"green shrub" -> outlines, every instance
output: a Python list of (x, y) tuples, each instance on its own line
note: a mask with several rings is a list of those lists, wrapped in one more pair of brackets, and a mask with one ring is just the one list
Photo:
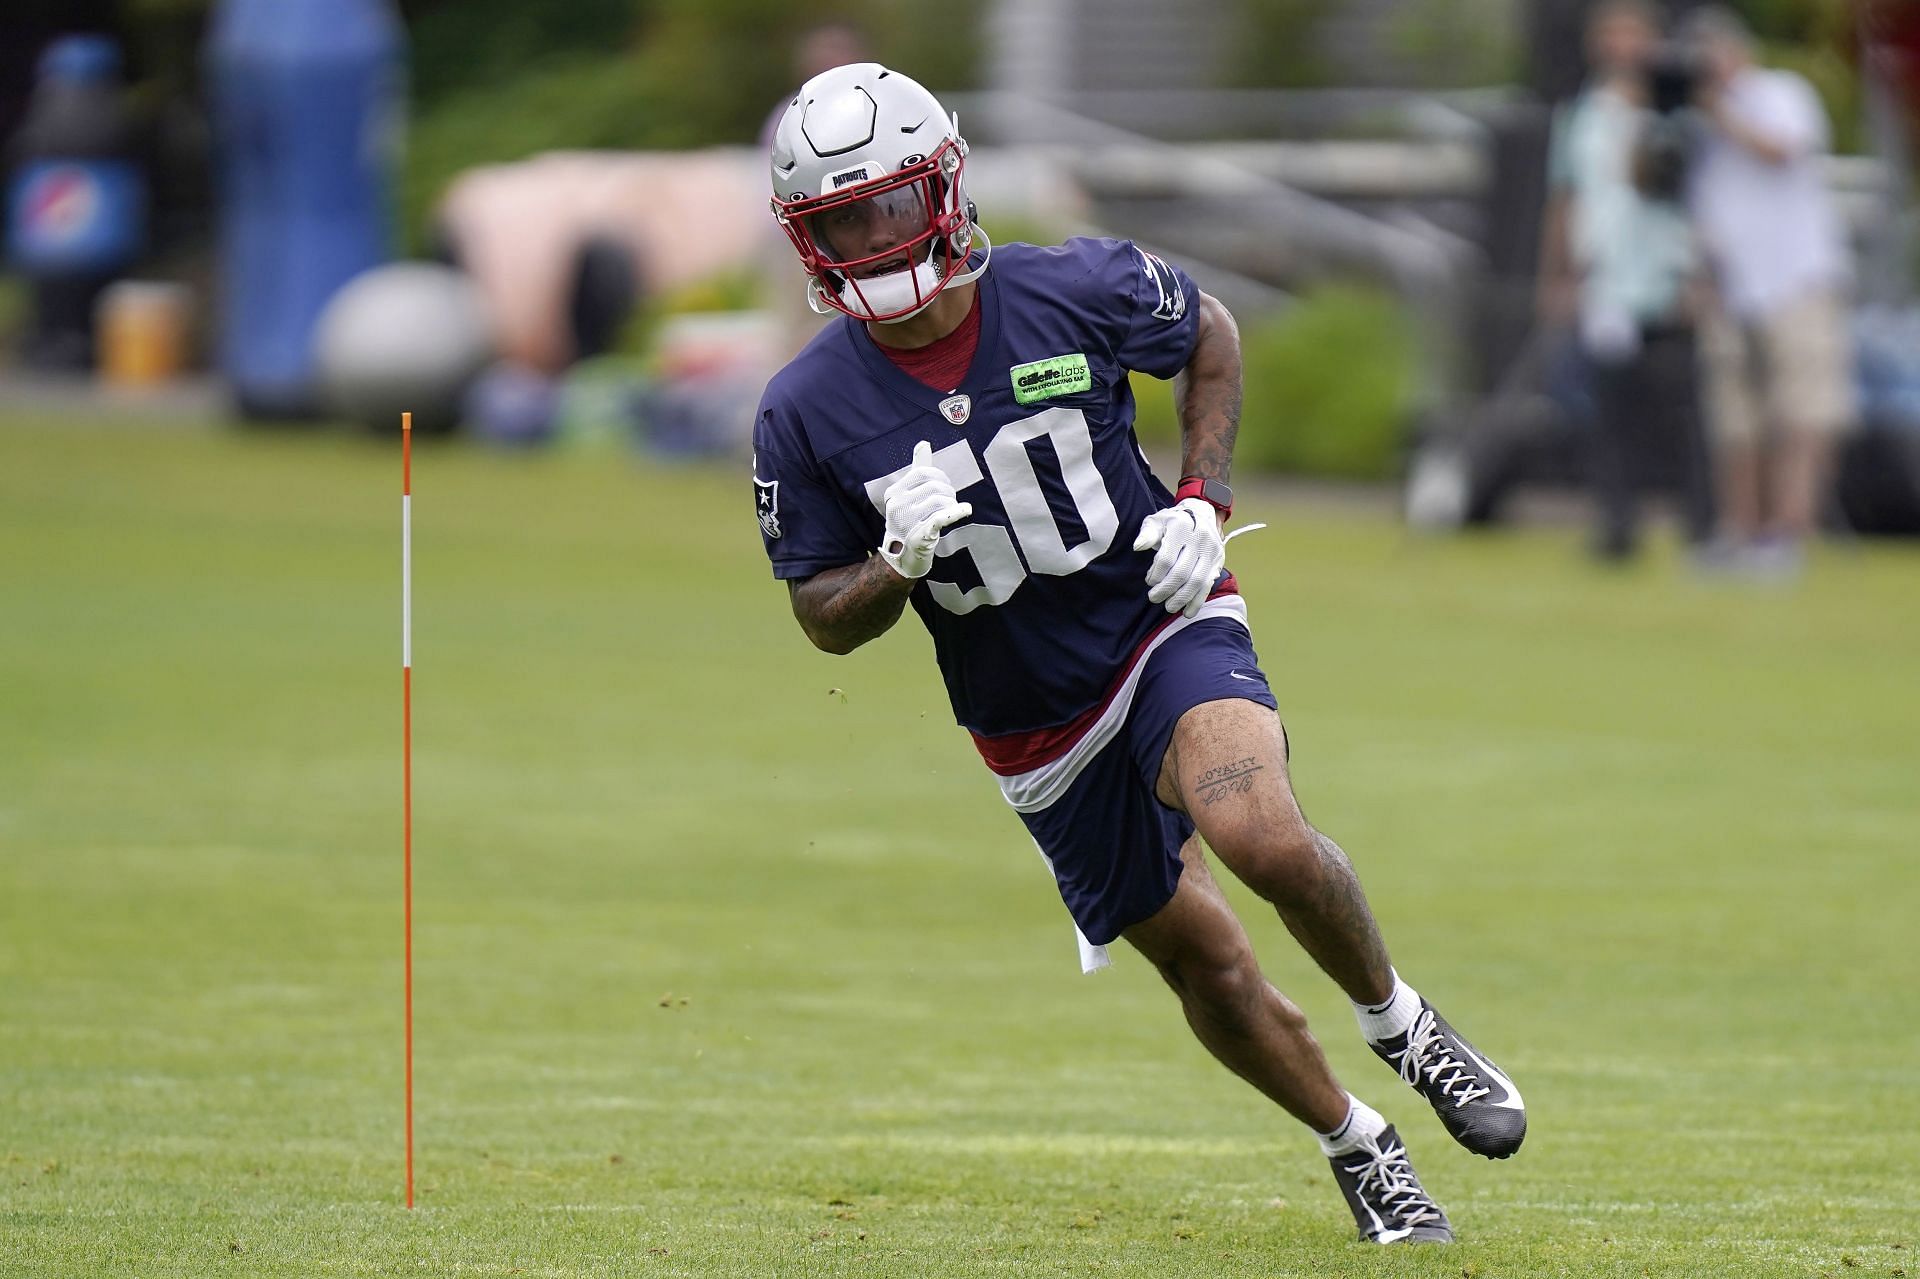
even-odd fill
[(978, 55), (971, 17), (959, 22), (933, 0), (869, 0), (851, 5), (830, 0), (592, 0), (570, 11), (564, 24), (518, 0), (464, 0), (423, 6), (411, 30), (418, 87), (404, 183), (403, 224), (411, 242), (418, 244), (428, 211), (455, 175), (471, 166), (515, 160), (558, 148), (663, 149), (756, 143), (771, 112), (793, 88), (793, 47), (799, 34), (824, 18), (858, 18), (869, 29), (877, 54), (937, 90), (970, 85)]
[(1477, 87), (1525, 78), (1518, 26), (1510, 0), (1411, 0), (1389, 21), (1388, 46), (1423, 88)]
[(635, 147), (647, 109), (630, 58), (622, 54), (594, 59), (572, 54), (542, 62), (499, 84), (450, 94), (429, 110), (417, 113), (410, 128), (402, 186), (402, 223), (409, 241), (417, 246), (432, 209), (458, 174), (476, 166), (518, 160), (550, 150)]
[[(1274, 318), (1246, 323), (1242, 329), (1245, 400), (1235, 462), (1241, 471), (1272, 471), (1339, 478), (1376, 479), (1391, 475), (1416, 384), (1415, 335), (1398, 302), (1382, 292), (1346, 286), (1330, 286), (1317, 291)], [(1176, 446), (1179, 433), (1170, 384), (1136, 376), (1137, 428), (1143, 443)]]
[(1297, 88), (1321, 86), (1330, 82), (1330, 70), (1317, 37), (1318, 25), (1337, 8), (1338, 0), (1235, 0), (1229, 9), (1225, 79), (1233, 87), (1260, 88)]
[(509, 83), (529, 67), (584, 56), (619, 57), (631, 49), (653, 5), (645, 0), (570, 0), (560, 4), (537, 6), (518, 0), (406, 0), (403, 4), (409, 30), (411, 88), (417, 105), (430, 109), (450, 97)]

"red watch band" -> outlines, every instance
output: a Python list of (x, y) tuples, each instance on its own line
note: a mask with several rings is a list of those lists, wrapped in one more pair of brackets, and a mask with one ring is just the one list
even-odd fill
[(1216, 493), (1224, 489), (1230, 494), (1225, 485), (1202, 477), (1184, 477), (1175, 493), (1176, 502), (1192, 498), (1198, 498), (1214, 506), (1223, 522), (1231, 517), (1232, 507), (1230, 496), (1226, 502), (1219, 501)]

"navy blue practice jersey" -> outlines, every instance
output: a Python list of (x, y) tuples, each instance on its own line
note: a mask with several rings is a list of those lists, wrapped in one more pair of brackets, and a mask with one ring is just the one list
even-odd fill
[(878, 350), (862, 324), (844, 317), (829, 327), (768, 383), (754, 435), (756, 501), (764, 544), (777, 579), (795, 579), (865, 560), (883, 538), (882, 496), (924, 439), (972, 512), (940, 537), (933, 569), (912, 592), (911, 603), (929, 631), (957, 720), (980, 737), (1025, 734), (1066, 724), (1099, 705), (1130, 658), (1169, 615), (1147, 598), (1145, 574), (1153, 556), (1130, 549), (1144, 518), (1174, 501), (1144, 460), (1134, 435), (1130, 369), (1168, 379), (1188, 363), (1198, 334), (1197, 287), (1186, 274), (1125, 240), (1079, 238), (1057, 247), (999, 245), (981, 280), (979, 341), (973, 363), (958, 387), (935, 389), (915, 380)]

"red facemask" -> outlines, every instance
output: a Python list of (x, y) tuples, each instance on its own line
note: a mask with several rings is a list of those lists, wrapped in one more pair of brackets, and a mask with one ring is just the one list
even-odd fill
[(931, 155), (896, 171), (817, 196), (785, 201), (775, 197), (771, 207), (814, 282), (813, 294), (823, 303), (855, 318), (881, 322), (904, 318), (924, 308), (949, 283), (966, 256), (970, 221), (959, 194), (964, 157), (957, 143), (949, 138)]

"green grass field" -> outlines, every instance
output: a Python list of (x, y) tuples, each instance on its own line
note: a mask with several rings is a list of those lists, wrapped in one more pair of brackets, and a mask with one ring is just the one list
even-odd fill
[(416, 459), (419, 1210), (402, 1209), (397, 452), (366, 439), (12, 419), (0, 423), (0, 1274), (31, 1276), (418, 1275), (1783, 1276), (1920, 1274), (1920, 555), (1910, 546), (1823, 552), (1797, 590), (1715, 588), (1662, 561), (1610, 577), (1580, 563), (1574, 531), (1424, 543), (1373, 517), (1244, 504), (1278, 526), (1233, 548), (1264, 658), (1288, 715), (1303, 802), (1358, 861), (1403, 972), (1521, 1081), (1534, 1117), (1526, 1150), (1502, 1165), (1468, 1157), (1359, 1041), (1344, 1000), (1237, 889), (1270, 975), (1306, 1007), (1346, 1083), (1394, 1118), (1464, 1242), (1415, 1252), (1362, 1247), (1311, 1140), (1205, 1058), (1143, 960), (1080, 977), (1065, 914), (1038, 859), (950, 718), (917, 625), (841, 660), (808, 649), (762, 562), (743, 474), (422, 447)]

